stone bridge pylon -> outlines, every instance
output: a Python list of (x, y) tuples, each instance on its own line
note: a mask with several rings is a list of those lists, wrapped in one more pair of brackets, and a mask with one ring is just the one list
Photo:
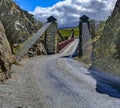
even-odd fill
[(84, 16), (80, 17), (79, 28), (79, 56), (81, 56), (84, 62), (89, 63), (92, 61), (92, 46), (93, 48), (92, 43), (92, 37), (90, 33), (89, 16), (88, 18), (86, 15), (82, 15)]
[(39, 30), (28, 40), (27, 40), (20, 50), (18, 52), (16, 55), (16, 58), (19, 60), (21, 60), (24, 56), (32, 47), (41, 37), (44, 37), (44, 45), (47, 52), (47, 54), (53, 54), (57, 53), (57, 47), (58, 39), (61, 40), (63, 40), (63, 37), (59, 34), (61, 33), (57, 31), (60, 31), (57, 29), (57, 25), (56, 20), (53, 16), (51, 16), (48, 18), (46, 19), (48, 20), (46, 24), (41, 27), (40, 30)]
[(48, 19), (47, 17), (48, 23), (52, 23), (51, 24), (47, 29), (45, 33), (45, 48), (47, 52), (47, 54), (53, 54), (57, 53), (57, 48), (58, 38), (57, 34), (58, 36), (57, 30), (57, 26), (56, 19), (52, 16), (51, 15)]

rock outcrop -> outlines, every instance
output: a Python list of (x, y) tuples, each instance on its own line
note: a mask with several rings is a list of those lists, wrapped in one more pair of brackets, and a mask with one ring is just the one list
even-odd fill
[[(15, 52), (21, 45), (39, 29), (41, 25), (41, 23), (36, 22), (32, 15), (26, 11), (23, 10), (18, 6), (11, 0), (0, 0), (0, 80), (3, 81), (5, 79), (9, 78), (11, 74), (10, 75), (10, 71), (12, 63), (15, 62), (15, 57), (13, 61), (13, 54), (15, 49)], [(31, 49), (35, 48), (35, 54), (33, 55), (39, 55), (46, 54), (44, 46), (42, 41), (38, 41)], [(38, 25), (39, 27), (36, 26)]]
[(120, 77), (120, 0), (117, 0), (115, 7), (111, 15), (107, 20), (104, 27), (99, 39), (98, 40), (97, 45), (95, 46), (99, 46), (95, 48), (98, 53), (99, 57), (98, 59), (93, 62), (93, 65), (98, 68), (102, 70), (108, 71), (109, 72), (115, 75), (119, 75)]
[(11, 50), (10, 45), (6, 37), (3, 25), (2, 24), (0, 20), (0, 81), (4, 81), (2, 80), (6, 79), (10, 77), (10, 72), (12, 61), (12, 54)]
[(26, 55), (29, 57), (32, 57), (38, 55), (47, 55), (46, 49), (42, 46), (44, 46), (44, 41), (41, 39), (39, 39), (28, 52)]
[(106, 22), (102, 35), (101, 40), (102, 50), (102, 54), (103, 52), (104, 56), (106, 56), (110, 55), (117, 59), (120, 59), (120, 0), (117, 0), (114, 10), (111, 16), (110, 16)]
[[(23, 10), (18, 6), (11, 0), (0, 0), (0, 19), (2, 22), (4, 26), (6, 35), (11, 47), (12, 51), (12, 53), (17, 53), (16, 50), (20, 50), (19, 49), (26, 40), (34, 34), (32, 33), (35, 33), (40, 27), (42, 23), (40, 22), (36, 22), (36, 21), (33, 17), (33, 15), (24, 10)], [(44, 49), (44, 45), (40, 42), (42, 41), (39, 41), (41, 45), (41, 51), (45, 50)], [(39, 55), (44, 54), (44, 52), (40, 52), (41, 54)]]
[(25, 42), (25, 40), (27, 40), (29, 36), (30, 36), (35, 32), (37, 31), (37, 28), (35, 24), (35, 19), (34, 21), (33, 15), (29, 14), (28, 12), (23, 10), (12, 1), (10, 0), (0, 0), (0, 18), (4, 26), (7, 38), (8, 38), (8, 42), (9, 41), (11, 46), (14, 46), (14, 44), (17, 44)]

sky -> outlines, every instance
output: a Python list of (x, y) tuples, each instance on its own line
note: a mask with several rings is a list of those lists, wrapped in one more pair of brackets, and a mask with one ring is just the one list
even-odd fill
[(54, 5), (55, 4), (60, 1), (65, 1), (63, 0), (12, 0), (15, 2), (23, 9), (27, 10), (28, 11), (34, 11), (34, 9), (38, 6), (43, 7), (47, 8), (45, 7), (50, 7)]
[(113, 9), (115, 5), (116, 0), (12, 0), (15, 1), (21, 8), (26, 10), (32, 14), (33, 14), (36, 19), (42, 21), (42, 22), (46, 22), (46, 19), (50, 16), (52, 15), (53, 16), (57, 19), (58, 25), (59, 27), (63, 27), (76, 26), (78, 25), (80, 16), (85, 15), (86, 15), (91, 19), (102, 20), (106, 20), (110, 15), (113, 10)]

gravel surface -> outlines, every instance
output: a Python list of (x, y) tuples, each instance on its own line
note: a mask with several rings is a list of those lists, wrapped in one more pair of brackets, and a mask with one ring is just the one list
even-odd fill
[(2, 84), (0, 84), (0, 108), (120, 108), (120, 99), (118, 98), (111, 97), (106, 94), (101, 94), (96, 91), (96, 87), (97, 83), (85, 66), (81, 63), (77, 62), (74, 60), (67, 58), (60, 58), (60, 55), (54, 55), (52, 56), (48, 56), (34, 57), (30, 59), (25, 59), (21, 62), (22, 66), (13, 66), (12, 69), (13, 75), (12, 73), (12, 78)]
[[(61, 58), (61, 55), (65, 55), (69, 53), (71, 56), (75, 50), (77, 46), (77, 40), (73, 41), (70, 46), (71, 47), (67, 47), (62, 53), (63, 54), (47, 56), (35, 57), (34, 57), (30, 59), (25, 59), (21, 61), (22, 66), (17, 66), (13, 65), (12, 68), (12, 78), (2, 84), (0, 84), (0, 108), (120, 108), (120, 92), (116, 91), (113, 87), (108, 86), (109, 83), (110, 85), (109, 80), (105, 81), (100, 79), (104, 77), (98, 77), (102, 74), (96, 75), (96, 71), (92, 72), (91, 70), (87, 69), (83, 63), (73, 60), (74, 59), (67, 58)], [(116, 96), (113, 96), (113, 94), (110, 94), (111, 92), (116, 94)], [(98, 93), (102, 90), (102, 94)]]

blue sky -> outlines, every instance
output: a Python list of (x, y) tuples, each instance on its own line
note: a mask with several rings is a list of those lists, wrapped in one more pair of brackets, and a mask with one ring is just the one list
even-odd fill
[(106, 20), (110, 15), (114, 8), (116, 1), (117, 0), (12, 0), (14, 1), (23, 9), (27, 10), (28, 11), (35, 16), (33, 17), (43, 22), (46, 22), (46, 19), (50, 16), (52, 15), (53, 16), (57, 19), (58, 25), (60, 27), (78, 26), (80, 16), (85, 15), (87, 15), (90, 19), (101, 20)]
[(60, 1), (65, 1), (63, 0), (12, 0), (15, 2), (23, 9), (27, 10), (28, 11), (34, 11), (34, 10), (37, 6), (44, 7), (50, 7), (54, 5), (55, 4)]

